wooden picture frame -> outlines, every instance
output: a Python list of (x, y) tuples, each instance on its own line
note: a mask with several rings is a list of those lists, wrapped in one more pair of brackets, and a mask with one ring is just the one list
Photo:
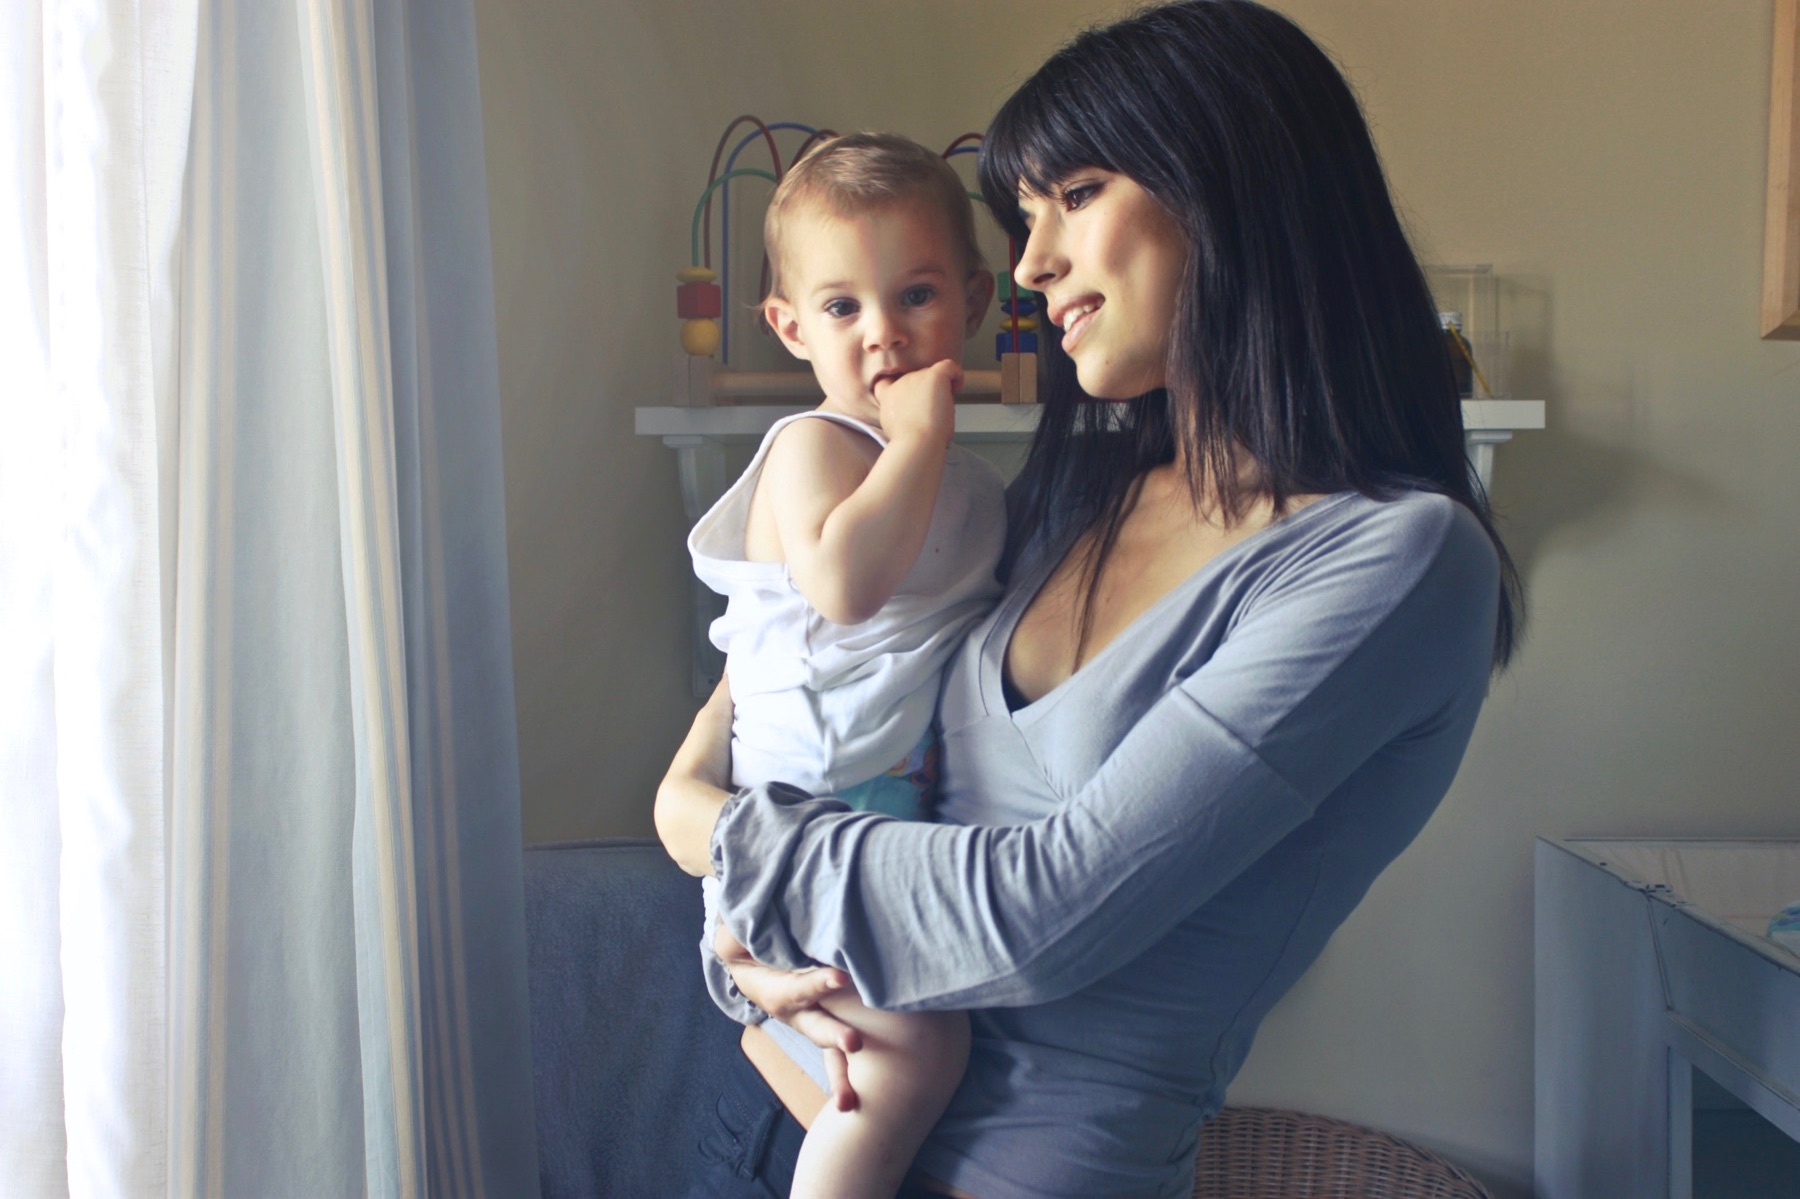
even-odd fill
[(1761, 310), (1762, 338), (1800, 341), (1800, 79), (1800, 0), (1776, 0), (1771, 92), (1763, 288)]

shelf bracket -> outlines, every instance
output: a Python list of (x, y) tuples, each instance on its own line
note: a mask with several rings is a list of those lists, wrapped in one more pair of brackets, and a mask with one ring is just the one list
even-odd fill
[(1465, 431), (1465, 454), (1485, 493), (1491, 491), (1495, 452), (1495, 448), (1512, 440), (1514, 431), (1507, 429), (1470, 429)]

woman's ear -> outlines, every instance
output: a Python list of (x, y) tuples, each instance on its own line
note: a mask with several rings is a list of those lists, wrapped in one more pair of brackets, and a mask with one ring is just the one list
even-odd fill
[(996, 290), (996, 280), (993, 273), (983, 268), (974, 272), (967, 278), (965, 295), (968, 309), (966, 318), (965, 337), (973, 337), (982, 325)]
[(762, 313), (767, 323), (791, 354), (802, 360), (810, 360), (810, 355), (805, 344), (795, 309), (785, 300), (775, 296), (764, 302)]

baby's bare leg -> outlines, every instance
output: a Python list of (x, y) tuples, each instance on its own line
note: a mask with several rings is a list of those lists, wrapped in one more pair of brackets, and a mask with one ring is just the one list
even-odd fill
[(823, 1004), (832, 1015), (863, 1033), (864, 1048), (848, 1057), (848, 1070), (859, 1104), (855, 1111), (840, 1111), (829, 1101), (810, 1127), (798, 1159), (790, 1199), (893, 1199), (920, 1145), (948, 1103), (966, 1067), (970, 1040), (968, 1018), (963, 1012), (890, 1013), (868, 1008), (853, 996), (831, 996)]

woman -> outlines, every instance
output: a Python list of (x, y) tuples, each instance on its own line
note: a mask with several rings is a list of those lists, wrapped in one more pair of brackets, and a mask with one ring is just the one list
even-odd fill
[[(1396, 217), (1358, 104), (1328, 58), (1287, 19), (1246, 0), (1188, 0), (1084, 34), (1048, 61), (1001, 109), (980, 159), (984, 197), (1022, 248), (1016, 280), (1045, 294), (1049, 319), (1063, 329), (1037, 434), (1016, 484), (1006, 596), (953, 660), (939, 705), (945, 783), (939, 824), (894, 823), (779, 786), (724, 793), (728, 699), (703, 710), (658, 796), (659, 829), (677, 862), (720, 877), (724, 921), (757, 961), (801, 976), (735, 959), (745, 993), (826, 1047), (855, 1043), (810, 1003), (847, 981), (876, 1008), (971, 1010), (975, 1044), (961, 1089), (914, 1164), (919, 1187), (980, 1198), (1188, 1194), (1199, 1125), (1217, 1110), (1261, 1019), (1430, 814), (1453, 779), (1492, 672), (1514, 647), (1516, 577), (1464, 461), (1459, 404), (1431, 298)], [(781, 1194), (781, 1150), (825, 1096), (753, 1031), (710, 1152)]]

